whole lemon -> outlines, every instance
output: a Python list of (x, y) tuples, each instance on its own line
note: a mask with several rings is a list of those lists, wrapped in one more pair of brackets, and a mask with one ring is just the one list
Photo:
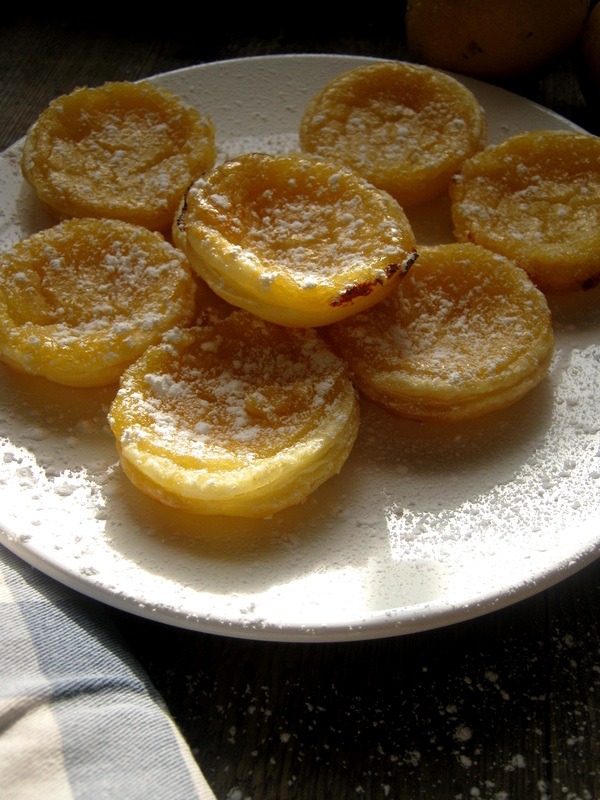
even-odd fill
[(498, 79), (512, 77), (526, 73), (544, 64), (574, 44), (580, 35), (590, 7), (590, 0), (408, 0), (405, 17), (408, 52), (413, 59), (437, 68), (446, 69), (484, 79)]

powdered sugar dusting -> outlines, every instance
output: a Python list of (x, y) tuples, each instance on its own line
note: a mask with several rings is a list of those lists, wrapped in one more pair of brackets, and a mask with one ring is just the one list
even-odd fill
[[(268, 521), (199, 520), (167, 510), (140, 496), (121, 473), (105, 416), (115, 390), (81, 392), (55, 388), (0, 367), (0, 499), (2, 540), (12, 549), (81, 590), (139, 614), (200, 630), (253, 638), (304, 641), (362, 638), (414, 631), (462, 619), (520, 599), (572, 572), (596, 556), (598, 504), (581, 500), (600, 496), (600, 433), (597, 416), (600, 376), (598, 296), (586, 295), (583, 308), (564, 306), (557, 315), (557, 348), (548, 381), (519, 403), (519, 411), (472, 424), (442, 429), (396, 420), (365, 403), (358, 442), (342, 473), (302, 505)], [(221, 151), (234, 155), (250, 141), (253, 150), (292, 144), (300, 112), (313, 92), (334, 74), (358, 63), (351, 59), (291, 58), (282, 63), (265, 60), (209, 65), (162, 79), (204, 110), (210, 107)], [(12, 154), (0, 158), (2, 242), (7, 243), (47, 221), (23, 186)], [(492, 139), (520, 126), (564, 125), (525, 101), (515, 104), (491, 88), (484, 95)], [(469, 767), (476, 764), (479, 732), (463, 709), (445, 710), (443, 719), (471, 786), (484, 794)], [(505, 679), (469, 674), (480, 694), (504, 703)], [(416, 744), (388, 751), (387, 763), (416, 764), (424, 751)], [(506, 769), (519, 770), (527, 754), (515, 752)]]
[[(261, 322), (239, 312), (213, 327), (190, 330), (183, 340), (184, 348), (177, 354), (168, 343), (161, 348), (163, 354), (143, 363), (141, 377), (138, 369), (125, 377), (118, 396), (123, 396), (127, 423), (121, 436), (122, 445), (151, 443), (173, 454), (174, 459), (197, 458), (207, 465), (215, 458), (227, 463), (233, 458), (246, 462), (280, 452), (318, 423), (315, 414), (327, 404), (327, 414), (333, 414), (333, 402), (346, 368), (312, 331), (284, 331), (274, 342), (274, 332)], [(120, 427), (123, 409), (114, 412)], [(253, 331), (252, 341), (243, 336), (248, 328)]]
[(412, 234), (400, 209), (392, 209), (378, 191), (350, 172), (309, 157), (278, 159), (266, 154), (253, 152), (231, 162), (195, 182), (187, 195), (185, 224), (200, 231), (197, 238), (219, 240), (224, 251), (235, 255), (239, 263), (255, 264), (260, 283), (267, 289), (273, 277), (281, 272), (305, 288), (320, 284), (338, 286), (340, 279), (347, 275), (350, 286), (358, 278), (385, 281), (385, 266), (404, 262), (412, 248)]

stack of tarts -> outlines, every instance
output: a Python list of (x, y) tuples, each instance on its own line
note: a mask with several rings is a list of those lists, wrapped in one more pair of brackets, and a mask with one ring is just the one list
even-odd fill
[[(254, 152), (217, 164), (213, 125), (169, 93), (146, 84), (108, 84), (98, 89), (80, 89), (54, 102), (29, 131), (24, 144), (23, 174), (58, 223), (3, 254), (0, 275), (0, 358), (12, 367), (77, 387), (120, 382), (108, 416), (124, 471), (138, 489), (162, 503), (194, 513), (266, 517), (302, 501), (342, 468), (358, 436), (361, 395), (406, 418), (432, 422), (467, 420), (510, 406), (542, 380), (548, 370), (555, 340), (545, 292), (590, 286), (598, 277), (599, 144), (593, 137), (538, 134), (498, 149), (486, 147), (486, 116), (472, 93), (456, 80), (427, 67), (385, 61), (352, 70), (330, 81), (307, 105), (299, 129), (299, 150), (281, 155)], [(420, 249), (404, 209), (449, 192), (456, 231), (456, 242)], [(556, 245), (544, 239), (564, 213), (574, 220), (580, 236), (557, 268)], [(510, 218), (513, 237), (494, 234)]]

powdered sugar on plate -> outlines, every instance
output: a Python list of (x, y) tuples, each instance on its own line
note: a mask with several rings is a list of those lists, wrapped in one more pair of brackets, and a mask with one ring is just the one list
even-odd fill
[[(345, 640), (392, 635), (451, 623), (509, 604), (559, 581), (597, 557), (600, 510), (600, 429), (596, 410), (600, 387), (600, 304), (594, 292), (553, 302), (557, 346), (548, 379), (511, 409), (470, 423), (443, 427), (401, 421), (364, 402), (360, 435), (345, 468), (303, 504), (268, 520), (205, 519), (171, 511), (142, 496), (123, 475), (105, 416), (116, 389), (74, 390), (0, 369), (0, 540), (31, 563), (85, 593), (132, 612), (177, 625), (236, 636), (287, 641)], [(217, 63), (156, 77), (158, 82), (180, 93), (214, 121), (220, 152), (235, 155), (242, 149), (294, 148), (297, 122), (309, 97), (334, 75), (366, 60), (334, 56), (277, 56)], [(0, 157), (0, 235), (3, 247), (47, 223), (16, 170), (18, 147)], [(496, 88), (469, 81), (486, 109), (492, 140), (519, 128), (570, 127), (566, 121)], [(421, 209), (414, 229), (436, 239), (444, 235), (444, 221), (427, 219), (427, 209)]]

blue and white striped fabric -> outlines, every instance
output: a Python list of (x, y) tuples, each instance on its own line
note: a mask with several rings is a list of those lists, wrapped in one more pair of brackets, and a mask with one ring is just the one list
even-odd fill
[(214, 796), (164, 705), (141, 668), (114, 631), (102, 605), (80, 595), (38, 572), (0, 545), (0, 797), (4, 800), (179, 800), (214, 800)]

